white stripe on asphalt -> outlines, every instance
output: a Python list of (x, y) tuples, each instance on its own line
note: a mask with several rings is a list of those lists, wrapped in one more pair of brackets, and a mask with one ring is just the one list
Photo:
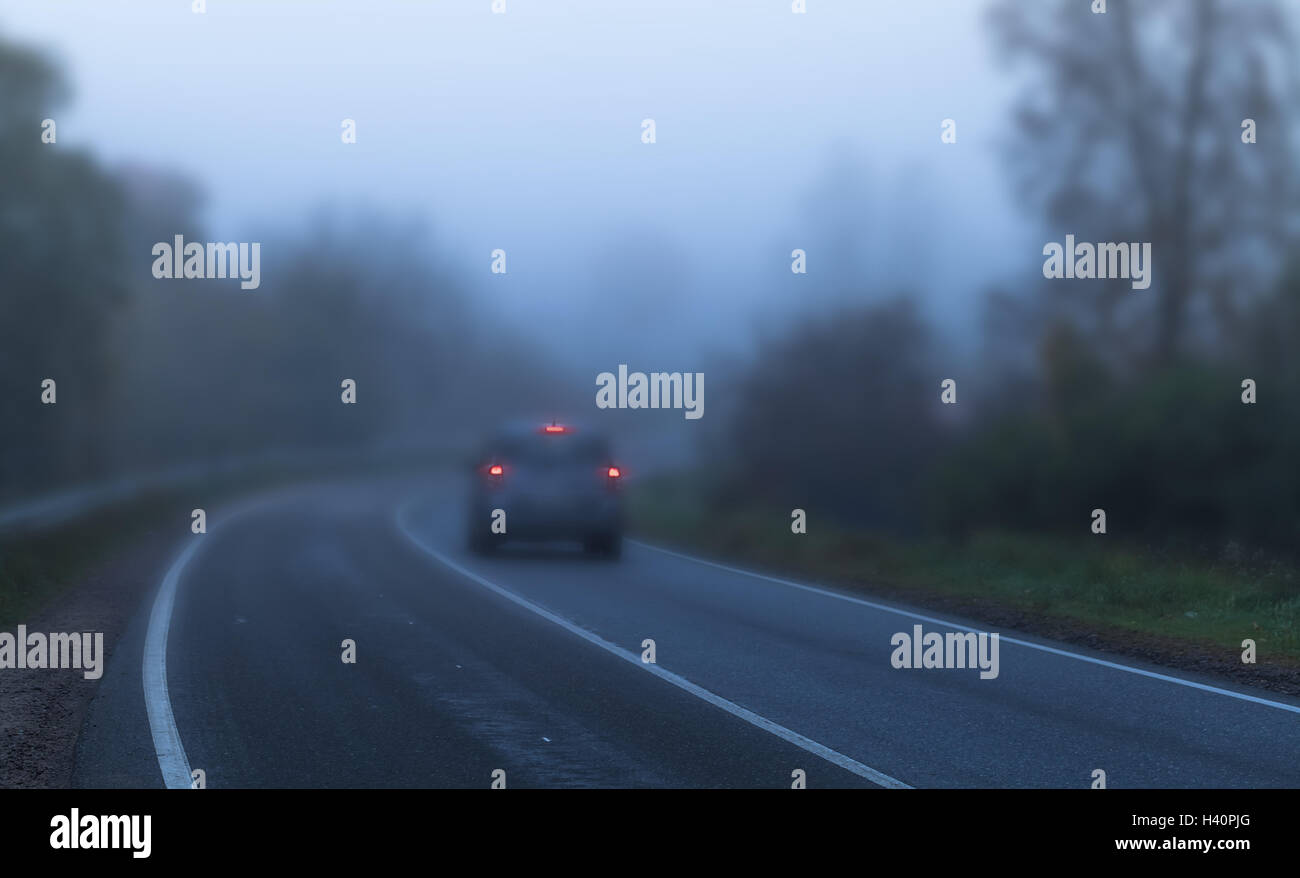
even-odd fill
[(416, 536), (407, 526), (404, 514), (414, 503), (398, 509), (396, 517), (398, 528), (417, 547), (441, 563), (465, 577), (612, 654), (645, 669), (669, 683), (739, 718), (843, 769), (886, 788), (911, 789), (909, 785), (740, 706), (656, 664), (642, 662), (640, 656), (604, 639), (590, 631), (465, 568)]
[(190, 789), (192, 784), (191, 770), (175, 721), (167, 689), (166, 668), (167, 639), (177, 583), (184, 568), (202, 544), (202, 535), (192, 535), (192, 541), (170, 567), (160, 587), (151, 612), (144, 647), (142, 675), (147, 714), (155, 749), (165, 786), (170, 789)]
[[(191, 536), (191, 542), (175, 560), (165, 576), (152, 607), (145, 639), (142, 667), (142, 680), (149, 726), (165, 786), (170, 789), (192, 789), (191, 768), (181, 740), (168, 693), (166, 667), (168, 635), (177, 586), (184, 569), (206, 539), (211, 538), (213, 527), (210, 523), (207, 534)], [(254, 497), (219, 513), (214, 519), (224, 523), (257, 508), (271, 503), (294, 492), (295, 488), (285, 488)]]
[[(678, 558), (733, 573), (743, 575), (914, 619), (928, 622), (960, 631), (979, 632), (979, 629), (869, 601), (832, 590), (804, 584), (691, 556), (637, 540), (628, 540), (636, 545)], [(1300, 706), (1271, 700), (1088, 656), (1028, 641), (1001, 635), (1000, 642), (1014, 644), (1064, 657), (1208, 692), (1294, 713), (1300, 713)]]

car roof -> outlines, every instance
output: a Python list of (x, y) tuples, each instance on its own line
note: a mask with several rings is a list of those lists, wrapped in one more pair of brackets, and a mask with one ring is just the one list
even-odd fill
[(561, 425), (567, 428), (565, 433), (549, 434), (543, 430), (550, 422), (528, 421), (504, 425), (485, 439), (480, 446), (480, 454), (490, 457), (528, 447), (544, 448), (548, 446), (558, 449), (553, 443), (560, 442), (572, 452), (593, 454), (607, 457), (612, 454), (611, 444), (603, 431), (591, 430), (565, 422)]
[[(502, 425), (488, 436), (489, 441), (496, 441), (502, 439), (519, 439), (536, 435), (573, 435), (591, 439), (607, 440), (607, 436), (602, 431), (594, 430), (583, 424), (565, 420), (546, 421), (536, 420), (513, 420)], [(545, 434), (544, 427), (553, 423), (565, 427), (564, 434)]]

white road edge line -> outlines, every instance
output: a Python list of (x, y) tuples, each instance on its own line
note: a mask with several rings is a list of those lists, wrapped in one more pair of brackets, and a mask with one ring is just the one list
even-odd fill
[(155, 750), (165, 786), (169, 789), (190, 789), (192, 785), (191, 768), (179, 735), (168, 694), (166, 672), (166, 655), (168, 634), (177, 584), (183, 570), (202, 544), (204, 535), (192, 535), (190, 543), (172, 564), (164, 578), (152, 607), (144, 646), (142, 676), (147, 715)]
[[(859, 598), (832, 590), (791, 581), (749, 570), (734, 567), (685, 554), (638, 540), (629, 540), (633, 544), (687, 561), (848, 602), (961, 631), (978, 632), (978, 629)], [(1000, 642), (1013, 644), (1109, 668), (1188, 687), (1294, 713), (1300, 714), (1300, 706), (1270, 700), (1234, 691), (1060, 649), (1016, 638), (1000, 635)]]
[(886, 788), (897, 789), (911, 789), (909, 785), (736, 704), (656, 664), (643, 663), (638, 655), (604, 639), (590, 631), (463, 567), (415, 535), (406, 524), (405, 513), (415, 503), (409, 503), (396, 512), (396, 522), (399, 529), (415, 546), (439, 562), (465, 577), (575, 635), (618, 657), (643, 668), (661, 679), (746, 722), (845, 770)]
[[(148, 721), (165, 787), (169, 789), (191, 789), (193, 780), (189, 761), (180, 738), (167, 687), (166, 656), (172, 610), (179, 580), (188, 563), (206, 540), (210, 539), (215, 528), (210, 518), (207, 534), (191, 534), (191, 542), (177, 557), (165, 575), (152, 606), (144, 644), (142, 666), (142, 681)], [(215, 520), (225, 523), (253, 509), (273, 502), (295, 490), (291, 487), (254, 497), (219, 513)]]

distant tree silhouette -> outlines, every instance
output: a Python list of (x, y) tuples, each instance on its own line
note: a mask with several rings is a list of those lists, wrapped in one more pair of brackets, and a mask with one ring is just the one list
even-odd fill
[[(1086, 301), (1095, 306), (1089, 320), (1102, 341), (1168, 364), (1192, 338), (1213, 341), (1236, 331), (1241, 311), (1274, 280), (1286, 244), (1293, 238), (1297, 203), (1295, 46), (1290, 18), (1276, 0), (1110, 0), (1105, 14), (1094, 14), (1082, 0), (1000, 0), (990, 13), (998, 51), (1012, 66), (1023, 65), (1028, 71), (1018, 98), (1006, 153), (1021, 195), (1042, 209), (1052, 228), (1088, 241), (1151, 241), (1155, 266), (1150, 294), (1134, 292), (1125, 281), (1090, 291)], [(1242, 122), (1249, 117), (1258, 125), (1257, 143), (1242, 143)]]

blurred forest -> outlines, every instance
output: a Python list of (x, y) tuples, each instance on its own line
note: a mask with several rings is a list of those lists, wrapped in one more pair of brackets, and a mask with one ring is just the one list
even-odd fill
[[(212, 240), (197, 220), (204, 196), (194, 183), (164, 169), (134, 165), (108, 169), (72, 149), (41, 143), (41, 122), (71, 97), (60, 72), (44, 55), (0, 41), (0, 370), (0, 499), (38, 495), (70, 485), (199, 461), (237, 460), (254, 454), (443, 446), (465, 437), (466, 421), (553, 393), (544, 354), (477, 313), (467, 293), (428, 253), (428, 229), (379, 216), (321, 210), (304, 230), (270, 228), (250, 239), (262, 242), (262, 288), (245, 292), (236, 280), (160, 281), (151, 276), (154, 242)], [(342, 405), (340, 381), (357, 380), (358, 405)], [(57, 404), (41, 405), (42, 380), (56, 380)]]
[[(716, 463), (708, 493), (718, 506), (748, 503), (823, 511), (842, 523), (894, 531), (962, 536), (983, 529), (1084, 533), (1094, 507), (1107, 510), (1110, 532), (1156, 543), (1220, 547), (1229, 541), (1293, 551), (1300, 526), (1300, 353), (1300, 262), (1294, 249), (1297, 227), (1297, 62), (1291, 22), (1280, 3), (1219, 0), (1111, 1), (1104, 16), (1073, 0), (1000, 1), (990, 11), (990, 31), (1000, 60), (1020, 85), (1004, 148), (1010, 184), (1025, 212), (1041, 217), (1042, 241), (1151, 241), (1154, 265), (1152, 287), (1135, 291), (1126, 280), (1043, 280), (1038, 253), (1025, 253), (1025, 273), (986, 293), (975, 362), (960, 360), (926, 325), (907, 296), (848, 307), (804, 321), (764, 340), (752, 361), (736, 367), (728, 418), (709, 435), (704, 455)], [(957, 405), (940, 404), (940, 381), (957, 380)], [(1242, 381), (1257, 382), (1258, 403), (1242, 404)], [(1257, 143), (1243, 143), (1242, 122), (1256, 120)]]
[[(1089, 525), (1092, 508), (1106, 508), (1111, 531), (1154, 541), (1239, 542), (1291, 551), (1300, 525), (1300, 353), (1300, 259), (1296, 259), (1298, 82), (1294, 22), (1279, 0), (1111, 0), (1103, 17), (1075, 0), (996, 0), (987, 36), (1019, 91), (1004, 130), (1008, 188), (1049, 240), (1151, 242), (1152, 286), (1135, 291), (1126, 280), (1044, 280), (1040, 251), (1025, 251), (1022, 271), (987, 290), (973, 345), (955, 345), (928, 323), (913, 291), (876, 289), (860, 265), (856, 284), (760, 335), (752, 356), (709, 372), (709, 413), (696, 430), (711, 504), (808, 508), (861, 528), (961, 536), (982, 528), (1074, 532)], [(559, 377), (541, 341), (511, 336), (427, 250), (428, 230), (375, 215), (322, 211), (306, 229), (265, 231), (261, 290), (241, 291), (237, 283), (157, 281), (150, 274), (154, 241), (210, 240), (198, 223), (203, 193), (187, 180), (154, 167), (103, 168), (86, 155), (40, 143), (40, 121), (70, 95), (60, 73), (41, 54), (0, 42), (0, 483), (0, 498), (34, 494), (114, 473), (273, 449), (343, 449), (428, 440), (496, 409), (591, 406), (590, 376)], [(841, 202), (857, 189), (832, 186), (814, 193), (827, 224), (856, 213)], [(361, 406), (338, 404), (342, 378), (357, 379)], [(58, 405), (39, 405), (41, 380), (58, 380)], [(958, 404), (940, 404), (940, 381), (957, 381)], [(1258, 403), (1242, 404), (1242, 380), (1258, 385)], [(1242, 143), (1242, 120), (1255, 120), (1258, 142)], [(843, 251), (845, 229), (828, 228), (831, 243)]]

